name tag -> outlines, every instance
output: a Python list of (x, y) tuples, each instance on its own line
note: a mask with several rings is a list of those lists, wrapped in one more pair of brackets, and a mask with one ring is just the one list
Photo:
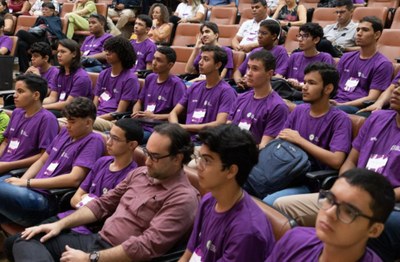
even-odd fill
[(197, 253), (200, 253), (200, 249), (198, 247), (193, 253), (189, 261), (190, 262), (201, 262), (201, 256)]
[(12, 139), (11, 140), (9, 144), (7, 152), (9, 153), (13, 153), (18, 149), (20, 142), (18, 139), (14, 138)]
[(193, 114), (192, 118), (192, 122), (195, 123), (202, 123), (202, 122), (204, 118), (206, 113), (206, 109), (196, 109)]
[(109, 101), (111, 99), (111, 95), (106, 91), (104, 91), (100, 96), (101, 101)]
[(153, 112), (155, 111), (156, 105), (155, 103), (151, 103), (147, 105), (146, 110), (147, 111), (154, 113)]
[(66, 97), (66, 92), (62, 92), (59, 97), (59, 99), (60, 101), (64, 101)]
[(80, 208), (80, 207), (84, 206), (91, 201), (97, 198), (96, 196), (92, 194), (90, 194), (86, 195), (77, 205), (76, 203), (76, 208)]
[(244, 130), (245, 130), (249, 131), (251, 127), (251, 123), (243, 120), (238, 124), (238, 127)]
[(388, 157), (385, 155), (372, 154), (369, 159), (366, 166), (367, 169), (373, 171), (380, 173), (382, 173), (385, 167), (388, 160)]
[(90, 50), (87, 50), (83, 52), (83, 56), (87, 56), (90, 52)]
[(49, 165), (44, 173), (45, 175), (50, 176), (51, 176), (54, 171), (55, 171), (59, 164), (59, 162), (51, 162), (53, 163), (49, 163), (51, 164)]
[(348, 92), (353, 92), (357, 86), (359, 82), (359, 80), (360, 79), (356, 78), (351, 77), (351, 78), (347, 80), (345, 85), (344, 90)]

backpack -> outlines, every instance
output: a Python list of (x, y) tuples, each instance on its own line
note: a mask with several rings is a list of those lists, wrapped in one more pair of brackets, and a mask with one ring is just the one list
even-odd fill
[(259, 155), (258, 164), (253, 167), (243, 188), (250, 194), (262, 199), (268, 195), (275, 192), (287, 188), (292, 183), (304, 175), (310, 169), (311, 165), (307, 154), (299, 147), (287, 141), (280, 139), (275, 139), (267, 144), (267, 146), (261, 150)]
[(273, 90), (277, 92), (281, 98), (286, 99), (292, 101), (301, 101), (302, 99), (302, 92), (292, 87), (285, 79), (273, 77), (271, 80), (271, 85), (273, 89)]

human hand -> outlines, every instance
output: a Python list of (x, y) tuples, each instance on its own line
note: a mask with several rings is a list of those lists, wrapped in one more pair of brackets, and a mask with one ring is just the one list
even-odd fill
[(90, 261), (89, 258), (89, 254), (77, 249), (74, 249), (66, 245), (65, 248), (66, 251), (63, 252), (61, 258), (60, 257), (60, 262), (86, 262)]
[(42, 243), (53, 237), (58, 236), (61, 231), (62, 228), (59, 226), (57, 222), (53, 223), (47, 224), (44, 224), (37, 226), (26, 228), (21, 234), (21, 238), (27, 240), (31, 239), (31, 238), (40, 233), (45, 233), (45, 234), (40, 240)]
[(27, 186), (27, 179), (20, 178), (14, 177), (10, 177), (4, 180), (5, 182), (16, 186), (25, 187)]
[(280, 138), (292, 143), (297, 144), (303, 139), (299, 133), (298, 131), (287, 128), (285, 129), (284, 129), (279, 133), (278, 138)]

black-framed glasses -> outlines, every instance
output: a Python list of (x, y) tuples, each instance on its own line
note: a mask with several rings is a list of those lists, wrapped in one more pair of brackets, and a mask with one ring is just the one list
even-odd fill
[(320, 208), (324, 210), (329, 210), (332, 206), (336, 205), (336, 215), (339, 220), (346, 224), (350, 224), (351, 223), (358, 217), (363, 217), (372, 221), (376, 221), (373, 217), (365, 215), (359, 210), (355, 207), (347, 203), (338, 203), (334, 194), (329, 190), (321, 190), (319, 194), (318, 203)]
[(297, 37), (295, 38), (300, 39), (307, 39), (311, 36), (308, 34), (299, 34), (295, 36)]
[(172, 154), (171, 153), (163, 156), (157, 155), (159, 154), (149, 152), (146, 148), (143, 148), (143, 152), (146, 157), (150, 158), (151, 161), (156, 162), (157, 162), (162, 159), (172, 156)]

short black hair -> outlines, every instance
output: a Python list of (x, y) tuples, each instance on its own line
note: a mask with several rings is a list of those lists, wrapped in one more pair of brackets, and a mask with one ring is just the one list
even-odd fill
[(136, 19), (139, 19), (145, 22), (147, 28), (151, 28), (153, 23), (151, 18), (147, 15), (143, 14), (139, 14), (141, 15), (138, 15)]
[(171, 141), (171, 144), (169, 150), (169, 154), (176, 155), (180, 153), (183, 154), (183, 159), (182, 164), (187, 164), (191, 159), (194, 150), (194, 146), (191, 140), (190, 134), (178, 124), (166, 123), (164, 124), (158, 125), (154, 128), (154, 132), (159, 133), (157, 134), (168, 136)]
[(42, 57), (48, 56), (47, 62), (50, 62), (52, 55), (52, 51), (51, 47), (48, 43), (44, 42), (36, 42), (34, 43), (33, 43), (30, 49), (31, 54), (36, 53), (40, 55)]
[(43, 101), (47, 95), (48, 89), (48, 84), (46, 80), (40, 76), (30, 73), (26, 74), (23, 74), (19, 75), (16, 79), (16, 81), (20, 81), (24, 82), (27, 88), (32, 92), (39, 92), (40, 96), (40, 101), (43, 102)]
[(225, 124), (214, 127), (205, 129), (199, 132), (199, 140), (212, 151), (218, 154), (221, 160), (224, 169), (226, 169), (233, 165), (238, 166), (238, 172), (235, 177), (236, 180), (239, 186), (243, 186), (246, 181), (253, 166), (257, 164), (258, 160), (258, 149), (253, 137), (248, 131), (243, 130), (236, 125), (228, 124)]
[(108, 26), (107, 25), (107, 20), (103, 15), (99, 14), (91, 14), (89, 17), (89, 19), (92, 18), (96, 19), (101, 24), (105, 31), (106, 29), (107, 31)]
[(62, 112), (63, 116), (67, 118), (67, 119), (74, 118), (84, 118), (88, 117), (94, 120), (96, 119), (96, 107), (93, 102), (93, 101), (88, 98), (84, 97), (75, 97), (70, 104), (66, 105)]
[(210, 29), (215, 34), (219, 34), (219, 29), (217, 24), (213, 22), (207, 21), (203, 23), (200, 27), (200, 33), (202, 33), (203, 28), (206, 27)]
[(323, 81), (323, 85), (324, 87), (328, 85), (328, 84), (332, 84), (334, 88), (330, 95), (330, 98), (333, 98), (336, 94), (338, 87), (339, 77), (339, 73), (337, 69), (332, 65), (322, 62), (316, 62), (308, 65), (306, 67), (304, 71), (304, 75), (305, 75), (311, 72), (318, 72), (320, 75)]
[(340, 176), (339, 179), (344, 179), (351, 185), (359, 188), (368, 192), (372, 199), (370, 206), (373, 213), (373, 217), (376, 222), (385, 223), (385, 222), (392, 211), (394, 207), (395, 202), (395, 198), (394, 191), (392, 186), (386, 178), (382, 175), (376, 172), (362, 168), (355, 168), (347, 171)]
[(250, 60), (254, 60), (261, 61), (264, 67), (264, 70), (267, 71), (271, 70), (275, 70), (276, 66), (276, 60), (274, 56), (269, 51), (265, 50), (260, 50), (250, 54), (249, 59)]
[(143, 129), (141, 125), (137, 120), (130, 118), (123, 118), (116, 121), (115, 125), (120, 128), (125, 132), (125, 137), (127, 141), (136, 141), (140, 144), (143, 139)]
[(104, 42), (104, 50), (107, 51), (116, 53), (124, 69), (129, 69), (133, 67), (135, 65), (137, 57), (134, 48), (128, 39), (125, 38), (120, 36), (110, 38)]
[(225, 67), (227, 63), (227, 55), (226, 51), (222, 48), (217, 46), (208, 45), (204, 45), (201, 47), (201, 51), (203, 52), (207, 51), (208, 52), (212, 52), (214, 53), (213, 57), (214, 61), (215, 64), (219, 62), (222, 64), (220, 68), (219, 69), (220, 74)]
[(251, 0), (251, 4), (255, 4), (260, 3), (264, 6), (267, 6), (267, 1), (265, 0)]
[(306, 23), (301, 26), (300, 25), (299, 31), (310, 34), (310, 35), (313, 38), (320, 37), (318, 38), (322, 39), (324, 35), (323, 29), (319, 24), (310, 22), (308, 23)]
[(46, 7), (50, 9), (55, 10), (56, 9), (53, 3), (51, 2), (46, 2), (42, 4), (42, 8), (45, 8)]
[[(75, 57), (72, 60), (70, 67), (70, 71), (73, 72), (77, 71), (81, 66), (80, 62), (81, 56), (80, 45), (75, 41), (71, 39), (63, 39), (61, 40), (57, 43), (71, 51), (69, 52), (75, 53)], [(64, 66), (60, 66), (60, 70), (63, 74), (65, 71), (65, 70)]]
[(383, 25), (382, 20), (378, 18), (375, 16), (364, 16), (358, 23), (367, 22), (371, 23), (372, 27), (374, 31), (374, 32), (378, 32), (378, 31), (382, 32), (383, 30)]
[(261, 22), (260, 27), (265, 27), (272, 35), (276, 35), (277, 38), (279, 38), (281, 33), (281, 27), (278, 21), (273, 19), (266, 19)]
[(168, 46), (161, 46), (157, 48), (157, 51), (166, 56), (168, 62), (176, 63), (176, 57), (177, 59), (176, 53), (174, 49)]
[(350, 11), (354, 9), (353, 1), (351, 0), (336, 0), (336, 4), (335, 6), (337, 7), (346, 6), (346, 9)]

